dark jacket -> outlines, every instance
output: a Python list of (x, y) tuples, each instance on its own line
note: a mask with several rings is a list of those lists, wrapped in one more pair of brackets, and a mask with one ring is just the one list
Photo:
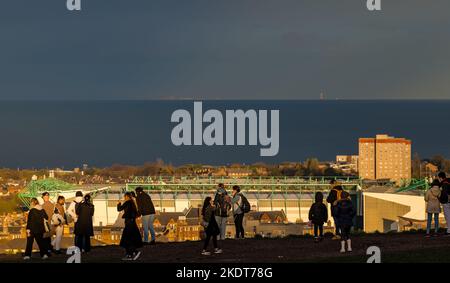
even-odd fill
[(76, 223), (75, 222), (74, 233), (75, 235), (94, 236), (93, 225), (94, 205), (90, 203), (84, 202), (76, 204), (76, 213), (78, 217), (78, 219)]
[(119, 203), (117, 206), (117, 209), (120, 213), (120, 211), (124, 211), (122, 218), (127, 219), (136, 219), (134, 218), (138, 217), (138, 212), (136, 207), (133, 201), (131, 200), (127, 200), (129, 201), (126, 201), (122, 204)]
[(203, 214), (203, 221), (207, 224), (205, 228), (205, 232), (207, 235), (216, 236), (220, 234), (220, 230), (214, 216), (215, 212), (217, 209), (211, 206), (210, 206), (205, 209), (205, 210)]
[(330, 192), (326, 199), (327, 202), (331, 204), (331, 214), (333, 217), (335, 216), (334, 211), (335, 213), (335, 209), (332, 208), (336, 205), (339, 198), (338, 197), (338, 192), (341, 193), (342, 193), (343, 190), (341, 186), (337, 186), (330, 190)]
[[(450, 179), (447, 178), (441, 182), (441, 187), (442, 191), (445, 191), (450, 198), (450, 180)], [(449, 203), (450, 201), (450, 200), (449, 198)]]
[(139, 193), (138, 193), (136, 197), (137, 207), (139, 214), (144, 216), (145, 215), (155, 214), (155, 210), (154, 205), (151, 198), (147, 193), (143, 192)]
[(42, 208), (42, 207), (38, 205), (33, 208), (31, 208), (28, 214), (26, 229), (29, 230), (31, 234), (37, 235), (41, 234), (41, 235), (45, 233), (44, 220), (44, 219), (48, 219), (48, 217), (46, 213)]
[(338, 191), (342, 192), (343, 191), (342, 187), (338, 186), (332, 188), (326, 199), (326, 201), (332, 205), (334, 205), (334, 203), (337, 199), (338, 201)]
[(356, 215), (356, 211), (351, 200), (349, 199), (343, 199), (338, 201), (336, 206), (335, 209), (335, 216), (337, 219), (340, 226), (353, 226), (353, 219)]
[(320, 225), (327, 222), (328, 220), (328, 213), (326, 205), (322, 202), (315, 202), (311, 207), (309, 211), (309, 219), (313, 224)]

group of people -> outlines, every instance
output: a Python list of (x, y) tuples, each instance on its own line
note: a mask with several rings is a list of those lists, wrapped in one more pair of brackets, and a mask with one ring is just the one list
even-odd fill
[[(27, 241), (24, 259), (30, 260), (33, 243), (37, 242), (42, 259), (47, 259), (52, 253), (61, 254), (61, 242), (64, 230), (64, 226), (74, 221), (74, 231), (75, 245), (83, 252), (91, 251), (90, 237), (94, 235), (93, 223), (94, 207), (89, 194), (84, 195), (79, 190), (67, 209), (64, 196), (58, 196), (56, 202), (52, 204), (48, 191), (42, 194), (42, 204), (35, 198), (31, 199), (26, 228), (27, 236)], [(202, 255), (209, 255), (208, 246), (212, 239), (214, 249), (213, 253), (219, 254), (223, 252), (218, 246), (218, 240), (226, 239), (226, 230), (228, 218), (231, 214), (234, 219), (236, 239), (243, 239), (245, 235), (243, 223), (245, 213), (250, 212), (250, 204), (237, 185), (233, 185), (231, 195), (227, 194), (224, 184), (219, 184), (214, 197), (209, 196), (205, 198), (201, 212), (205, 234)], [(137, 260), (141, 253), (139, 249), (144, 245), (155, 245), (156, 236), (153, 224), (155, 217), (155, 209), (150, 195), (145, 192), (142, 187), (137, 187), (134, 192), (125, 192), (123, 201), (118, 201), (117, 210), (122, 213), (125, 224), (120, 242), (120, 246), (124, 248), (126, 253), (123, 260)], [(341, 246), (340, 253), (352, 251), (350, 232), (356, 212), (349, 193), (345, 191), (342, 186), (333, 179), (330, 183), (331, 189), (326, 200), (330, 204), (331, 215), (334, 221), (336, 230), (333, 239), (340, 240)], [(431, 225), (434, 217), (434, 236), (438, 236), (439, 222), (439, 216), (442, 206), (446, 222), (450, 224), (450, 204), (448, 195), (450, 194), (450, 181), (442, 171), (433, 182), (425, 194), (427, 221), (426, 237), (431, 237)], [(323, 225), (328, 222), (328, 209), (324, 201), (324, 196), (322, 192), (316, 192), (314, 202), (309, 211), (309, 220), (313, 226), (315, 243), (323, 240)], [(137, 222), (137, 218), (141, 218), (143, 234), (143, 240)], [(446, 235), (450, 235), (450, 225), (447, 225)]]
[[(42, 259), (47, 259), (52, 253), (61, 254), (61, 243), (65, 225), (74, 222), (74, 243), (82, 253), (88, 253), (91, 249), (90, 237), (94, 235), (93, 223), (94, 207), (91, 201), (91, 196), (78, 191), (67, 209), (64, 196), (58, 196), (56, 203), (52, 203), (48, 191), (42, 194), (42, 205), (36, 197), (31, 199), (26, 228), (27, 232), (27, 241), (24, 259), (30, 260), (34, 241), (36, 241), (39, 248)], [(121, 213), (124, 224), (120, 244), (125, 250), (125, 256), (122, 260), (137, 260), (141, 254), (140, 248), (145, 245), (153, 245), (157, 242), (153, 224), (155, 217), (155, 209), (150, 195), (146, 193), (142, 187), (137, 187), (134, 192), (125, 192), (124, 200), (117, 203), (117, 211)], [(243, 225), (244, 213), (250, 211), (250, 205), (247, 199), (240, 191), (240, 186), (233, 186), (231, 196), (227, 193), (224, 184), (219, 184), (214, 198), (206, 197), (201, 212), (205, 234), (205, 240), (202, 255), (211, 255), (207, 250), (211, 238), (214, 246), (214, 253), (218, 254), (222, 252), (217, 243), (218, 238), (224, 241), (226, 234), (227, 217), (232, 213), (236, 230), (236, 239), (243, 239), (245, 235)], [(137, 222), (138, 217), (142, 221), (143, 240)]]
[(232, 187), (231, 197), (227, 192), (223, 183), (219, 184), (216, 192), (214, 198), (209, 196), (205, 198), (201, 213), (203, 220), (202, 226), (203, 225), (205, 233), (205, 238), (202, 255), (208, 255), (212, 254), (208, 250), (209, 243), (212, 239), (214, 249), (214, 253), (218, 254), (224, 252), (218, 246), (217, 239), (225, 240), (226, 236), (226, 229), (228, 217), (232, 213), (234, 220), (236, 234), (235, 235), (235, 239), (244, 239), (245, 235), (243, 224), (244, 214), (250, 211), (250, 205), (247, 199), (240, 191), (240, 187), (236, 185)]
[[(134, 192), (126, 192), (124, 195), (124, 202), (119, 201), (117, 205), (117, 209), (119, 212), (123, 212), (122, 217), (124, 219), (125, 225), (121, 237), (120, 246), (124, 248), (126, 253), (124, 258), (121, 259), (126, 261), (131, 260), (137, 260), (141, 253), (140, 248), (145, 245), (152, 245), (156, 244), (156, 237), (153, 224), (155, 217), (155, 208), (150, 195), (144, 191), (143, 187), (137, 187)], [(142, 239), (141, 233), (137, 224), (137, 218), (141, 218), (144, 239)], [(149, 231), (151, 237), (149, 240)]]
[[(93, 222), (94, 206), (91, 201), (91, 196), (87, 194), (83, 196), (83, 192), (79, 191), (75, 195), (75, 199), (71, 202), (66, 211), (66, 204), (64, 196), (58, 196), (55, 203), (50, 201), (50, 195), (47, 191), (42, 194), (42, 204), (40, 204), (37, 198), (31, 198), (26, 228), (27, 234), (27, 242), (24, 256), (24, 260), (30, 260), (34, 241), (36, 241), (40, 251), (40, 255), (42, 259), (46, 259), (53, 254), (61, 254), (61, 242), (64, 230), (64, 226), (72, 222), (74, 223), (74, 243), (82, 253), (88, 253), (91, 249), (91, 244), (90, 239), (94, 234)], [(135, 260), (142, 254), (137, 250), (144, 245), (152, 245), (156, 243), (156, 237), (153, 223), (155, 216), (155, 209), (150, 196), (144, 191), (142, 187), (138, 187), (134, 192), (125, 192), (123, 204), (120, 200), (117, 205), (117, 210), (122, 213), (125, 224), (122, 234), (120, 245), (125, 249), (126, 254), (123, 260)], [(142, 239), (140, 231), (136, 221), (140, 216), (145, 239)], [(151, 237), (149, 240), (149, 231)]]
[[(334, 221), (336, 231), (333, 239), (340, 240), (341, 246), (340, 252), (345, 253), (346, 251), (351, 252), (352, 248), (350, 236), (350, 231), (353, 225), (353, 220), (356, 214), (356, 211), (354, 207), (349, 192), (344, 191), (343, 187), (334, 180), (332, 180), (330, 184), (331, 188), (326, 200), (331, 205), (331, 215)], [(316, 192), (315, 197), (315, 201), (312, 205), (309, 211), (309, 221), (313, 224), (314, 234), (314, 241), (319, 242), (323, 240), (323, 225), (328, 222), (328, 210), (327, 206), (323, 201), (324, 197), (322, 192)]]
[[(450, 186), (450, 180), (446, 176), (445, 172), (440, 172), (437, 177), (437, 179), (434, 179), (431, 184), (424, 197), (426, 204), (427, 220), (426, 233), (425, 237), (438, 236), (439, 226), (439, 215), (441, 212), (441, 206), (443, 211), (446, 223), (450, 223), (450, 204), (449, 200)], [(450, 236), (450, 225), (447, 224), (447, 229), (444, 236)], [(431, 234), (431, 226), (434, 217), (434, 234)]]
[[(353, 225), (353, 220), (356, 214), (356, 211), (352, 203), (349, 193), (343, 190), (343, 187), (334, 180), (330, 182), (331, 189), (326, 200), (330, 205), (331, 214), (335, 224), (335, 234), (332, 239), (341, 240), (341, 247), (340, 252), (352, 251), (350, 235), (350, 231)], [(449, 197), (450, 191), (450, 181), (444, 172), (440, 172), (437, 176), (431, 183), (430, 187), (426, 192), (424, 197), (426, 202), (427, 224), (425, 237), (439, 236), (439, 214), (443, 211), (446, 223), (450, 223), (450, 201)], [(309, 218), (314, 230), (314, 238), (315, 242), (319, 242), (323, 240), (323, 225), (328, 222), (328, 210), (327, 206), (323, 201), (324, 195), (320, 192), (316, 192), (315, 197), (315, 201), (312, 205), (309, 211)], [(450, 236), (450, 225), (447, 225), (447, 229), (443, 236)], [(434, 233), (430, 234), (433, 220), (434, 218)]]
[(77, 191), (75, 199), (66, 210), (66, 204), (64, 196), (59, 196), (54, 204), (50, 199), (50, 195), (47, 191), (42, 194), (42, 204), (40, 204), (37, 198), (31, 198), (26, 228), (27, 238), (26, 248), (24, 256), (24, 260), (29, 260), (31, 256), (33, 244), (35, 240), (39, 248), (42, 259), (46, 259), (53, 254), (61, 254), (61, 243), (64, 231), (64, 225), (74, 221), (74, 231), (75, 245), (83, 252), (89, 252), (91, 248), (90, 241), (90, 237), (94, 235), (92, 218), (94, 213), (94, 206), (91, 202), (91, 197), (88, 193), (83, 197), (82, 191)]

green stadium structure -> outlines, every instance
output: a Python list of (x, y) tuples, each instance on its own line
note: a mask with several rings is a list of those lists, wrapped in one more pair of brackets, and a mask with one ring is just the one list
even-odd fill
[(224, 183), (226, 188), (230, 193), (233, 185), (239, 185), (242, 191), (246, 196), (255, 211), (285, 211), (289, 222), (295, 222), (306, 219), (310, 207), (314, 200), (314, 194), (319, 191), (327, 195), (330, 189), (330, 181), (335, 180), (345, 188), (351, 195), (356, 204), (357, 210), (361, 208), (360, 201), (362, 182), (358, 177), (327, 176), (292, 176), (270, 177), (266, 176), (237, 178), (231, 177), (153, 177), (146, 176), (142, 177), (136, 177), (130, 182), (126, 184), (126, 190), (133, 190), (137, 187), (143, 187), (151, 196), (157, 210), (169, 212), (181, 212), (192, 207), (196, 208), (202, 205), (205, 196), (213, 196), (219, 183)]
[(425, 191), (428, 190), (429, 186), (428, 180), (426, 179), (411, 179), (402, 187), (401, 187), (395, 192), (397, 193), (410, 191), (419, 190)]
[(327, 176), (295, 176), (289, 177), (285, 176), (279, 177), (269, 177), (265, 176), (255, 177), (233, 178), (229, 177), (191, 177), (135, 176), (132, 181), (126, 184), (126, 190), (132, 190), (138, 187), (142, 187), (149, 192), (175, 192), (179, 191), (188, 192), (205, 192), (214, 191), (218, 183), (223, 183), (228, 186), (239, 185), (244, 192), (293, 192), (298, 193), (302, 191), (309, 192), (319, 190), (329, 190), (329, 185), (331, 180), (335, 180), (345, 188), (353, 190), (362, 186), (361, 180), (357, 177)]
[(64, 181), (52, 178), (47, 178), (49, 179), (35, 180), (31, 181), (26, 187), (23, 191), (18, 194), (19, 198), (26, 207), (29, 208), (31, 199), (41, 197), (43, 192), (48, 192), (51, 199), (55, 199), (57, 196), (61, 195), (67, 198), (69, 197), (73, 197), (78, 190), (83, 191), (84, 194), (89, 193), (93, 198), (98, 193), (102, 191), (106, 191), (110, 189), (110, 186), (102, 186), (100, 187), (96, 186), (84, 187), (64, 182)]
[(19, 198), (26, 207), (30, 207), (30, 202), (32, 198), (38, 197), (44, 192), (49, 192), (50, 196), (54, 196), (53, 197), (62, 191), (69, 190), (74, 186), (63, 181), (56, 179), (48, 178), (50, 179), (35, 180), (31, 181), (22, 192), (18, 194)]

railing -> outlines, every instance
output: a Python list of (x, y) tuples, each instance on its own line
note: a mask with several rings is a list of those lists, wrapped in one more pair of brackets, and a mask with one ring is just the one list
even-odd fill
[[(143, 187), (148, 193), (172, 193), (176, 195), (180, 193), (185, 193), (189, 194), (194, 193), (204, 194), (214, 192), (217, 188), (217, 183), (224, 183), (227, 190), (231, 190), (233, 185), (239, 185), (241, 190), (246, 193), (268, 193), (273, 194), (277, 193), (286, 194), (292, 193), (299, 194), (303, 192), (307, 193), (319, 191), (328, 191), (330, 187), (329, 183), (331, 179), (337, 180), (345, 189), (351, 192), (361, 189), (361, 180), (357, 178), (348, 177), (344, 179), (334, 179), (334, 176), (326, 177), (311, 177), (265, 177), (243, 178), (211, 178), (177, 179), (173, 178), (167, 182), (155, 182), (155, 177), (135, 177), (132, 182), (126, 184), (126, 190), (132, 190), (138, 187)], [(149, 180), (153, 180), (150, 182), (144, 182)]]
[(425, 178), (423, 179), (412, 179), (408, 181), (410, 182), (405, 182), (405, 185), (397, 190), (396, 193), (409, 191), (416, 190), (422, 190), (424, 191), (428, 189), (429, 188), (429, 184), (427, 179)]
[(135, 176), (130, 183), (133, 184), (156, 184), (161, 185), (169, 183), (170, 184), (211, 184), (226, 183), (263, 184), (277, 184), (281, 182), (284, 184), (290, 184), (321, 183), (328, 184), (332, 179), (343, 183), (360, 183), (361, 181), (359, 177), (353, 176), (250, 176), (235, 177), (231, 176), (209, 177), (197, 176), (193, 177), (189, 176), (183, 176), (179, 177), (171, 176)]

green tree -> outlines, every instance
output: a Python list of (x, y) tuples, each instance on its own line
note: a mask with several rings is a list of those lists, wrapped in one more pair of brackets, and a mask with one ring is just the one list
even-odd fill
[(316, 158), (308, 158), (305, 162), (304, 164), (305, 170), (306, 175), (312, 176), (321, 174), (319, 166), (319, 160)]
[(440, 155), (436, 155), (431, 158), (430, 162), (435, 165), (440, 169), (438, 170), (444, 170), (445, 164), (446, 159), (442, 156)]

